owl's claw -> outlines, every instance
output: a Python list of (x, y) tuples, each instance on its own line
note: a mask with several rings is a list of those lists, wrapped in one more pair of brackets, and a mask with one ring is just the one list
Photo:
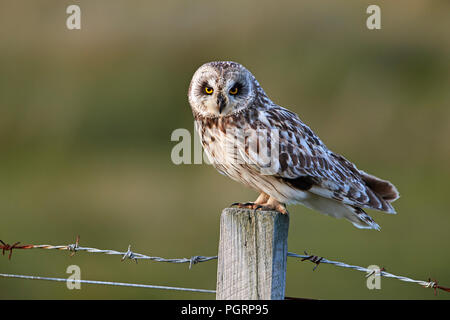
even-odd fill
[(257, 204), (257, 203), (250, 202), (242, 203), (237, 202), (230, 205), (232, 206), (229, 207), (237, 206), (238, 208), (255, 210), (268, 211), (275, 211), (279, 212), (283, 214), (290, 214), (287, 210), (284, 205), (279, 204), (275, 206)]
[(289, 215), (289, 211), (285, 208), (287, 207), (281, 206), (274, 209), (276, 210), (276, 211), (286, 215)]
[(288, 210), (283, 206), (279, 206), (275, 207), (261, 205), (257, 207), (256, 210), (267, 211), (274, 211), (278, 212), (282, 214), (289, 214)]
[(251, 209), (255, 210), (260, 208), (262, 206), (257, 204), (256, 204), (252, 202), (241, 203), (237, 202), (232, 204), (231, 203), (231, 207), (236, 206), (239, 208), (246, 209)]

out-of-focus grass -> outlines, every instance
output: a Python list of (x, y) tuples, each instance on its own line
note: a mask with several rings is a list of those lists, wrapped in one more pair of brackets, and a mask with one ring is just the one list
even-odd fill
[[(398, 216), (370, 212), (383, 229), (379, 232), (358, 230), (345, 221), (325, 217), (300, 206), (290, 207), (291, 217), (289, 251), (307, 251), (333, 259), (364, 266), (378, 264), (390, 272), (425, 280), (430, 276), (450, 286), (449, 216), (448, 209), (450, 143), (449, 72), (450, 26), (448, 1), (382, 1), (382, 30), (369, 32), (365, 27), (365, 2), (319, 1), (305, 3), (173, 1), (155, 2), (78, 1), (82, 10), (82, 31), (65, 30), (65, 9), (71, 2), (49, 1), (30, 2), (4, 1), (0, 6), (0, 213), (0, 239), (10, 242), (68, 244), (80, 233), (82, 245), (125, 251), (129, 243), (136, 252), (167, 257), (217, 254), (220, 210), (233, 202), (255, 199), (255, 193), (218, 174), (210, 165), (174, 165), (170, 160), (172, 130), (184, 127), (193, 132), (192, 116), (186, 96), (190, 78), (197, 67), (208, 60), (231, 59), (248, 66), (274, 101), (298, 113), (333, 150), (343, 154), (364, 170), (395, 182), (402, 196), (395, 204)], [(83, 278), (202, 288), (215, 288), (216, 262), (202, 263), (188, 270), (188, 266), (156, 263), (120, 263), (120, 258), (79, 253), (71, 258), (61, 252), (15, 251), (12, 260), (0, 259), (1, 272), (64, 277), (67, 265), (79, 264)], [(311, 264), (288, 260), (287, 295), (313, 298), (348, 299), (449, 299), (444, 292), (435, 297), (432, 290), (383, 278), (381, 290), (367, 290), (363, 273), (322, 265), (313, 273)], [(62, 284), (0, 279), (0, 298), (134, 298), (138, 299), (215, 298), (211, 295), (82, 285), (82, 290), (68, 290)]]

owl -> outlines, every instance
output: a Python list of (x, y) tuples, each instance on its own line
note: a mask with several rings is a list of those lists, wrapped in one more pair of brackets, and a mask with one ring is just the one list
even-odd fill
[(257, 191), (259, 195), (254, 202), (235, 203), (238, 207), (259, 210), (274, 210), (287, 215), (286, 204), (300, 204), (326, 215), (349, 220), (355, 227), (365, 229), (380, 229), (379, 225), (364, 211), (365, 207), (392, 214), (396, 213), (391, 203), (400, 197), (396, 187), (388, 181), (380, 179), (359, 169), (351, 162), (339, 154), (332, 152), (295, 113), (272, 102), (251, 72), (239, 63), (226, 61), (204, 63), (194, 74), (188, 90), (188, 99), (194, 116), (196, 130), (210, 162), (220, 173)]

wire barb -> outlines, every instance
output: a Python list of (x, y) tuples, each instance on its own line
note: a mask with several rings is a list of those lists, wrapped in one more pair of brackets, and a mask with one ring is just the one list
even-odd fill
[(202, 257), (198, 256), (193, 256), (190, 258), (189, 269), (193, 268), (192, 267), (192, 266), (200, 262), (200, 258)]
[(301, 260), (302, 262), (307, 260), (312, 262), (316, 264), (316, 265), (313, 269), (314, 272), (316, 269), (322, 261), (323, 259), (323, 257), (321, 257), (313, 255), (308, 255), (308, 254), (305, 250), (304, 252), (306, 256), (307, 257), (302, 258)]
[(369, 271), (366, 276), (366, 278), (368, 278), (375, 274), (378, 274), (379, 276), (383, 276), (383, 271), (385, 271), (387, 270), (383, 267), (379, 269), (369, 269)]
[(136, 264), (138, 263), (136, 256), (131, 250), (131, 245), (129, 245), (128, 248), (127, 252), (124, 254), (121, 260), (122, 261), (124, 261), (126, 259), (130, 259), (135, 260)]
[(12, 245), (6, 243), (1, 240), (0, 241), (1, 242), (0, 249), (2, 249), (2, 255), (5, 255), (5, 251), (9, 251), (8, 259), (11, 260), (13, 249), (29, 249), (33, 247), (32, 245), (25, 245), (19, 246), (20, 242), (17, 242)]
[(427, 283), (425, 283), (424, 282), (423, 287), (428, 288), (433, 288), (434, 290), (434, 294), (436, 297), (437, 293), (437, 289), (440, 289), (447, 292), (450, 292), (450, 288), (445, 287), (438, 285), (438, 283), (436, 279), (433, 279), (429, 278)]
[(75, 244), (69, 244), (67, 247), (68, 250), (72, 252), (71, 253), (70, 256), (72, 257), (77, 252), (79, 248), (79, 241), (80, 237), (81, 236), (77, 235)]

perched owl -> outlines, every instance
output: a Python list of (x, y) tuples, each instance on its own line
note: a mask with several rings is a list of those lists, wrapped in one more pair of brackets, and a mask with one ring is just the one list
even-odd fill
[(391, 203), (399, 197), (397, 190), (393, 184), (364, 172), (342, 156), (331, 151), (296, 114), (272, 102), (251, 73), (239, 63), (218, 61), (204, 64), (194, 74), (189, 88), (188, 97), (203, 147), (210, 161), (219, 172), (260, 192), (255, 202), (237, 203), (239, 207), (255, 209), (274, 210), (287, 214), (286, 204), (302, 204), (307, 207), (337, 218), (346, 218), (358, 228), (379, 229), (378, 224), (365, 212), (364, 208), (374, 209), (388, 213), (396, 213)]

